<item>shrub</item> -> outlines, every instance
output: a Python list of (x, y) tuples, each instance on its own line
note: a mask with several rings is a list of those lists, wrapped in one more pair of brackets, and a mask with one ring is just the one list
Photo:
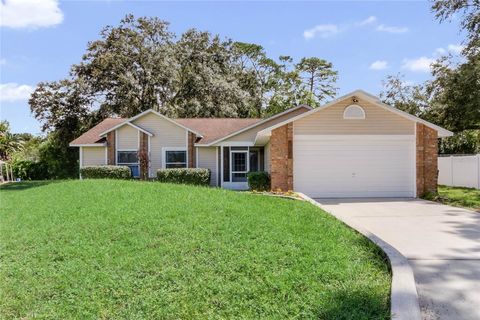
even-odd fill
[[(60, 132), (49, 133), (48, 138), (40, 144), (38, 152), (39, 152), (39, 160), (47, 165), (48, 179), (60, 179), (77, 178), (78, 174), (79, 148), (72, 148), (68, 146), (68, 140), (65, 136), (64, 138)], [(63, 135), (67, 135), (65, 132)]]
[(48, 171), (48, 167), (46, 163), (40, 161), (24, 160), (17, 160), (12, 163), (12, 168), (13, 174), (15, 178), (19, 178), (23, 180), (44, 180), (49, 178)]
[(433, 201), (437, 201), (439, 198), (438, 193), (430, 192), (432, 191), (427, 191), (420, 197), (423, 199)]
[(157, 171), (157, 177), (158, 181), (162, 182), (182, 184), (199, 185), (208, 186), (210, 183), (210, 170), (201, 168), (177, 168), (173, 169), (161, 169)]
[(132, 177), (130, 168), (127, 166), (121, 166), (105, 165), (103, 166), (91, 166), (81, 167), (80, 171), (82, 178), (91, 179), (129, 179)]
[(266, 191), (270, 190), (270, 175), (266, 172), (261, 171), (257, 171), (255, 172), (249, 172), (247, 175), (248, 183), (250, 190), (262, 191)]
[(480, 152), (480, 130), (476, 130), (466, 130), (459, 132), (455, 132), (455, 135), (453, 136), (440, 139), (439, 144), (439, 154), (474, 154)]

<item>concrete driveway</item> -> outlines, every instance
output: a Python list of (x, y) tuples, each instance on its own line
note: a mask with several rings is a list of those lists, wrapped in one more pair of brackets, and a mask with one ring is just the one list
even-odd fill
[(412, 199), (315, 199), (325, 210), (340, 215), (347, 215), (352, 218), (363, 227), (376, 235), (400, 251), (409, 261), (413, 268), (423, 319), (480, 319), (480, 213), (427, 201)]

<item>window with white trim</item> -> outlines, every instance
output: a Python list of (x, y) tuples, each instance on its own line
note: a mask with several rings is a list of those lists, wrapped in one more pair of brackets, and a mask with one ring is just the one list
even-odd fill
[(343, 114), (343, 118), (345, 119), (354, 120), (359, 119), (357, 120), (365, 119), (365, 113), (362, 107), (358, 105), (354, 104), (347, 107), (346, 107)]
[(182, 149), (182, 150), (167, 149), (166, 151), (165, 149), (165, 168), (186, 168), (187, 166), (187, 157), (186, 150)]
[(129, 150), (118, 150), (117, 153), (117, 165), (122, 166), (128, 166), (130, 169), (133, 177), (139, 177), (139, 166), (138, 153), (137, 151)]

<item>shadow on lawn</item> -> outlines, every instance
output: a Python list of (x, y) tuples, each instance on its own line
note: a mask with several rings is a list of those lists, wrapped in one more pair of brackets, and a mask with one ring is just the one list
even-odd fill
[(60, 181), (49, 180), (46, 180), (42, 181), (28, 181), (16, 182), (8, 183), (1, 185), (0, 186), (0, 190), (3, 192), (19, 191), (37, 187), (41, 187), (50, 184), (54, 183), (58, 183)]
[[(364, 287), (362, 288), (347, 289), (339, 288), (333, 289), (328, 304), (318, 309), (316, 313), (317, 319), (332, 320), (348, 320), (357, 319), (382, 320), (391, 319), (390, 291), (389, 289), (387, 295), (381, 290), (369, 289)], [(386, 253), (370, 240), (362, 235), (357, 230), (351, 229), (360, 235), (351, 244), (354, 250), (364, 251), (368, 252), (370, 262), (374, 264), (378, 273), (387, 272), (391, 275), (391, 266)]]
[(390, 300), (385, 300), (384, 296), (373, 291), (363, 290), (356, 290), (352, 291), (346, 290), (341, 290), (333, 294), (327, 307), (320, 308), (317, 313), (318, 319), (335, 320), (366, 319), (385, 320), (391, 318), (390, 311)]

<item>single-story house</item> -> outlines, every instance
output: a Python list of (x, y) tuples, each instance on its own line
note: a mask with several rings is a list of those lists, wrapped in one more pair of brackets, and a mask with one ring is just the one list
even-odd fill
[[(265, 119), (199, 118), (171, 119), (153, 110), (148, 110), (128, 119), (110, 118), (106, 119), (70, 143), (70, 147), (80, 147), (80, 166), (103, 165), (125, 165), (130, 167), (135, 177), (146, 171), (150, 177), (155, 177), (157, 169), (168, 168), (207, 168), (211, 170), (211, 185), (231, 189), (248, 189), (246, 174), (250, 171), (266, 171), (270, 173), (273, 190), (292, 190), (302, 192), (313, 197), (415, 197), (437, 189), (437, 138), (451, 136), (452, 132), (383, 103), (378, 98), (361, 90), (357, 90), (315, 109), (305, 106), (298, 106)], [(148, 166), (141, 168), (137, 155), (140, 151), (148, 155)]]

